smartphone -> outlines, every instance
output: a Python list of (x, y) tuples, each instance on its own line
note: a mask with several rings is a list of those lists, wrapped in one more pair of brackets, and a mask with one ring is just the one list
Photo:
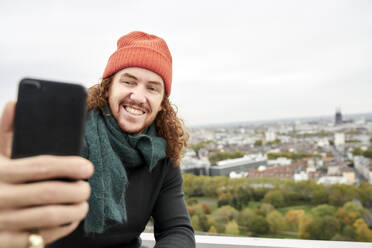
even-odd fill
[(29, 78), (25, 78), (20, 81), (18, 91), (18, 98), (15, 111), (14, 128), (11, 158), (19, 158), (38, 155), (80, 155), (84, 130), (84, 126), (86, 111), (86, 105), (87, 91), (82, 85)]

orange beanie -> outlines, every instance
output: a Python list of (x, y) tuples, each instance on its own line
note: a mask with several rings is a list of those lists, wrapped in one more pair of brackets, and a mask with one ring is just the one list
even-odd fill
[(161, 76), (164, 82), (165, 91), (168, 97), (171, 91), (172, 73), (172, 58), (166, 42), (162, 38), (149, 34), (143, 32), (135, 31), (121, 37), (117, 43), (117, 50), (111, 55), (109, 59), (102, 77), (106, 78), (114, 74), (120, 70), (129, 67), (141, 67), (152, 71)]

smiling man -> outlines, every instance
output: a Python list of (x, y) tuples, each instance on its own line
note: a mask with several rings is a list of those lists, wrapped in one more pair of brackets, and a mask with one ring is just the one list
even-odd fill
[(179, 167), (182, 151), (186, 144), (188, 137), (168, 98), (171, 92), (172, 76), (172, 58), (165, 41), (157, 36), (141, 32), (132, 32), (118, 39), (117, 49), (111, 56), (105, 69), (101, 83), (90, 88), (88, 96), (88, 112), (82, 156), (93, 162), (95, 173), (89, 180), (92, 191), (89, 201), (89, 211), (86, 218), (74, 232), (52, 244), (48, 247), (140, 247), (141, 242), (139, 237), (151, 217), (154, 223), (155, 247), (195, 247), (194, 235), (189, 216), (184, 202), (182, 188), (182, 178)]
[(161, 103), (164, 97), (164, 83), (162, 78), (157, 74), (149, 70), (137, 67), (130, 67), (122, 70), (115, 74), (110, 88), (107, 94), (110, 108), (121, 129), (129, 133), (135, 133), (142, 132), (144, 128), (150, 126), (154, 121), (158, 113), (161, 109)]

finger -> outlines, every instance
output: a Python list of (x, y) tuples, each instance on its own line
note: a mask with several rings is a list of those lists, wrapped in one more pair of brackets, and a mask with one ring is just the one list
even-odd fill
[(88, 211), (88, 203), (86, 202), (72, 205), (52, 205), (29, 208), (3, 211), (0, 212), (0, 230), (11, 230), (32, 229), (36, 229), (59, 226), (64, 224), (73, 222), (80, 221), (85, 217)]
[(16, 102), (14, 101), (9, 101), (11, 102), (7, 102), (3, 110), (3, 112), (1, 118), (0, 131), (6, 133), (6, 132), (10, 132), (13, 130), (13, 126), (15, 111)]
[[(8, 231), (6, 232), (0, 232), (0, 248), (10, 248), (8, 247), (16, 248), (20, 247), (21, 248), (30, 247), (29, 238), (30, 232), (26, 231)], [(48, 244), (53, 242), (69, 234), (73, 231), (78, 227), (79, 223), (78, 221), (69, 224), (65, 226), (54, 227), (52, 228), (42, 229), (37, 233), (43, 238), (44, 244)]]
[(9, 158), (11, 153), (11, 149), (13, 130), (13, 126), (15, 110), (16, 102), (8, 102), (5, 106), (2, 115), (0, 119), (0, 154), (4, 156)]
[(69, 234), (77, 228), (80, 222), (78, 220), (67, 225), (51, 228), (45, 229), (41, 229), (39, 233), (42, 235), (45, 244), (48, 244), (53, 242)]
[(66, 203), (77, 203), (87, 201), (90, 195), (90, 187), (89, 183), (82, 181), (73, 182), (51, 181), (27, 184), (9, 185), (0, 185), (0, 209), (25, 207), (41, 205), (46, 205)]
[(17, 248), (22, 248), (29, 247), (30, 245), (28, 240), (29, 234), (30, 233), (25, 232), (5, 231), (7, 232), (4, 231), (0, 232), (0, 248), (10, 248), (8, 247)]
[(8, 160), (0, 159), (0, 181), (11, 183), (20, 183), (58, 178), (86, 179), (93, 175), (93, 166), (91, 162), (83, 158), (75, 156), (59, 156), (41, 155), (43, 156), (38, 156), (19, 159)]

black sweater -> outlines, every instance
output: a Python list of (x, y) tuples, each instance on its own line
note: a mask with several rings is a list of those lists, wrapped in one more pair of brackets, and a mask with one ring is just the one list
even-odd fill
[(143, 231), (151, 215), (154, 221), (154, 233), (156, 241), (155, 247), (160, 248), (191, 248), (195, 247), (195, 243), (193, 230), (183, 197), (182, 186), (182, 176), (179, 168), (174, 168), (169, 159), (162, 159), (151, 173), (146, 166), (142, 166), (130, 169), (126, 169), (129, 183), (126, 193), (127, 221), (123, 224), (117, 225), (101, 234), (97, 234), (93, 237), (84, 235), (83, 221), (73, 233), (47, 246), (51, 248), (86, 248), (84, 247), (95, 248), (107, 247), (114, 248), (122, 248), (126, 247), (135, 248), (140, 247), (141, 241), (139, 237)]

